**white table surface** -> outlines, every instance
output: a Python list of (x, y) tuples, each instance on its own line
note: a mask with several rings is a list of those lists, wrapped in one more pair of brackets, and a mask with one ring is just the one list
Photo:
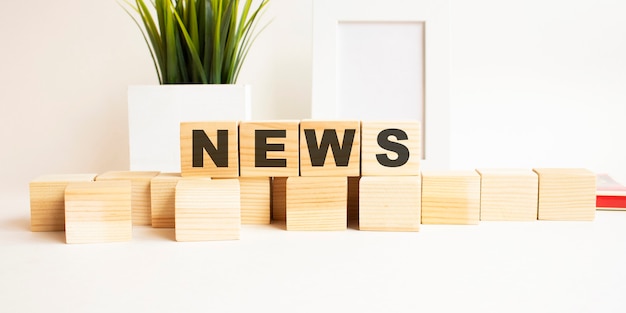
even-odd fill
[(366, 232), (353, 229), (337, 232), (286, 232), (283, 225), (243, 226), (240, 241), (183, 243), (174, 242), (173, 229), (153, 229), (149, 227), (135, 227), (132, 241), (127, 243), (65, 245), (63, 232), (34, 233), (29, 230), (29, 208), (27, 195), (2, 195), (0, 202), (0, 311), (7, 312), (432, 312), (626, 312), (626, 212), (598, 212), (594, 222), (484, 222), (476, 226), (423, 225), (418, 233)]

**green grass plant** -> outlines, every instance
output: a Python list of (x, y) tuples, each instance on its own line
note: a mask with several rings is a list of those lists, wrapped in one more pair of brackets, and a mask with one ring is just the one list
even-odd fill
[(252, 44), (258, 34), (255, 30), (257, 21), (270, 0), (258, 0), (258, 6), (253, 7), (253, 0), (140, 0), (132, 1), (126, 0), (125, 9), (141, 30), (152, 57), (160, 84), (235, 84), (241, 68)]

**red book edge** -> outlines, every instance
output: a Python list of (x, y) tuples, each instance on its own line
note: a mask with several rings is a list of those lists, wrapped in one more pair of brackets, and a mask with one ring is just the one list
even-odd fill
[(596, 197), (596, 207), (599, 208), (619, 208), (626, 209), (626, 196), (600, 196), (600, 195)]
[(607, 174), (597, 174), (596, 189), (597, 187), (596, 196), (596, 208), (600, 210), (626, 210), (626, 187), (613, 179), (612, 177)]

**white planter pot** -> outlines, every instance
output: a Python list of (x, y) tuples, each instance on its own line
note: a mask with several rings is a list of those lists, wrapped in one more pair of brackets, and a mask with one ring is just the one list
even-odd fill
[(251, 90), (249, 85), (155, 85), (153, 86), (129, 86), (128, 92), (129, 149), (130, 153), (130, 170), (135, 171), (155, 170), (165, 172), (180, 172), (180, 122), (227, 120), (251, 120)]

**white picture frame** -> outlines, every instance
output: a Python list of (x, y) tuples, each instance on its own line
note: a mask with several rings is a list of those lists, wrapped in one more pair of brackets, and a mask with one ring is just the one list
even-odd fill
[[(354, 23), (389, 25), (419, 23), (423, 32), (421, 37), (412, 36), (406, 40), (423, 40), (422, 44), (423, 54), (414, 56), (422, 59), (421, 67), (422, 75), (415, 81), (421, 83), (421, 103), (414, 104), (422, 107), (407, 114), (398, 114), (396, 119), (419, 118), (422, 122), (423, 145), (421, 169), (448, 169), (450, 157), (449, 138), (449, 2), (445, 0), (390, 0), (381, 5), (380, 1), (364, 0), (314, 0), (313, 5), (313, 42), (312, 99), (311, 118), (316, 119), (328, 119), (332, 120), (347, 119), (372, 119), (357, 110), (343, 108), (339, 99), (345, 99), (344, 91), (340, 85), (342, 74), (342, 61), (347, 59), (340, 53), (344, 46), (340, 39), (344, 31), (342, 26)], [(416, 64), (413, 59), (401, 59), (397, 62)], [(404, 57), (413, 58), (412, 54)]]

